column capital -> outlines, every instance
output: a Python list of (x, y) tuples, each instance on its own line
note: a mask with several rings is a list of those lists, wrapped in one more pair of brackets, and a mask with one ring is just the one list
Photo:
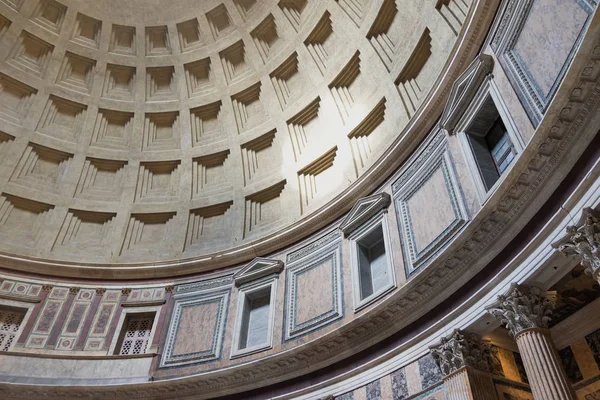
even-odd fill
[(561, 253), (568, 256), (574, 256), (585, 269), (586, 273), (590, 274), (596, 277), (600, 270), (600, 212), (590, 208), (584, 208), (581, 217), (577, 224), (566, 227), (567, 234), (556, 242), (552, 244), (552, 247), (557, 249)]
[(439, 345), (430, 346), (431, 353), (436, 363), (444, 375), (446, 376), (460, 369), (468, 366), (483, 371), (488, 371), (489, 359), (489, 348), (482, 343), (481, 338), (477, 334), (459, 330), (454, 330), (450, 335), (441, 339)]
[(499, 319), (508, 328), (510, 335), (514, 337), (523, 330), (532, 328), (547, 329), (551, 314), (556, 301), (556, 292), (547, 292), (535, 286), (524, 286), (513, 283), (510, 288), (507, 294), (498, 296), (498, 302), (486, 308), (487, 312)]

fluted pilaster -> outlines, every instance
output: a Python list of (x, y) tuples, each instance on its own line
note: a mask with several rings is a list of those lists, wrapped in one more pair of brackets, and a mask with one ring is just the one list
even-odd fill
[(447, 400), (497, 400), (497, 393), (492, 378), (489, 372), (480, 371), (470, 367), (465, 367), (449, 375), (444, 378)]
[(558, 400), (575, 399), (563, 369), (557, 352), (551, 339), (550, 332), (546, 329), (541, 329), (533, 328), (522, 331), (516, 335), (515, 339), (517, 343), (531, 388), (535, 399), (554, 400)]
[(498, 303), (488, 308), (488, 312), (501, 320), (515, 339), (521, 355), (534, 398), (538, 400), (574, 400), (575, 398), (551, 338), (548, 328), (548, 324), (556, 298), (556, 294), (552, 292), (546, 292), (534, 286), (526, 287), (513, 284), (507, 295), (498, 296)]

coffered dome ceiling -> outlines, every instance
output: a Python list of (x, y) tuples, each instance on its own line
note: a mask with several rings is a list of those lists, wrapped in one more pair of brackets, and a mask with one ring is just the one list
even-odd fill
[[(425, 1), (309, 0), (128, 0), (0, 0), (0, 250), (6, 257), (21, 256), (77, 263), (118, 265), (186, 260), (194, 264), (238, 253), (248, 259), (258, 253), (257, 244), (270, 241), (272, 249), (306, 235), (351, 207), (351, 201), (381, 182), (377, 167), (392, 142), (406, 140), (406, 152), (413, 146), (406, 126), (428, 96), (453, 46), (466, 13), (457, 2), (439, 1), (436, 9), (448, 24), (442, 28), (422, 22), (432, 6)], [(176, 274), (188, 271), (184, 264)], [(278, 236), (287, 229), (287, 239)]]

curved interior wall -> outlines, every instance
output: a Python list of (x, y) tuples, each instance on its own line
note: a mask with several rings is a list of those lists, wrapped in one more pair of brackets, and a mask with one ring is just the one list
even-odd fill
[[(597, 127), (596, 111), (598, 23), (594, 3), (560, 2), (551, 17), (557, 27), (564, 18), (576, 20), (568, 34), (561, 32), (561, 53), (546, 42), (536, 43), (538, 51), (530, 53), (535, 35), (522, 34), (536, 32), (540, 8), (515, 8), (517, 1), (474, 3), (469, 10), (463, 30), (438, 85), (419, 110), (405, 132), (430, 123), (426, 138), (377, 191), (355, 203), (351, 211), (334, 223), (293, 245), (242, 265), (204, 275), (172, 280), (113, 282), (36, 278), (7, 271), (0, 286), (1, 305), (26, 310), (9, 353), (2, 355), (3, 381), (22, 385), (1, 384), (13, 397), (46, 395), (56, 397), (84, 392), (129, 397), (216, 396), (241, 392), (287, 380), (282, 384), (246, 397), (313, 398), (330, 394), (340, 395), (395, 390), (391, 383), (409, 379), (406, 389), (409, 396), (433, 395), (446, 389), (426, 346), (448, 333), (448, 327), (470, 327), (485, 335), (494, 327), (482, 309), (511, 282), (533, 282), (549, 288), (575, 264), (556, 256), (550, 245), (585, 206), (598, 206)], [(488, 192), (482, 192), (482, 183), (462, 136), (465, 120), (474, 113), (474, 104), (486, 105), (486, 92), (513, 136), (517, 154), (510, 168)], [(389, 250), (389, 284), (367, 302), (357, 296), (355, 243), (362, 229), (380, 222)], [(239, 352), (239, 300), (257, 278), (272, 285), (271, 342), (252, 353)], [(155, 313), (147, 353), (133, 356), (115, 356), (127, 315)], [(528, 386), (524, 378), (503, 370), (505, 385), (527, 398)], [(443, 103), (434, 122), (421, 121), (430, 102)], [(439, 25), (451, 30), (443, 17), (446, 6), (457, 6), (452, 2), (440, 2)], [(530, 89), (548, 81), (546, 99)], [(361, 364), (349, 371), (338, 366), (357, 359)], [(496, 262), (502, 251), (519, 257)], [(519, 64), (512, 63), (516, 48), (520, 53)], [(512, 238), (520, 239), (525, 238), (515, 249)], [(67, 386), (49, 387), (46, 383), (61, 383)], [(544, 214), (544, 206), (556, 214)], [(324, 378), (314, 380), (313, 371)], [(525, 68), (529, 75), (516, 75)], [(481, 55), (473, 59), (482, 44)], [(573, 180), (564, 184), (565, 175)]]

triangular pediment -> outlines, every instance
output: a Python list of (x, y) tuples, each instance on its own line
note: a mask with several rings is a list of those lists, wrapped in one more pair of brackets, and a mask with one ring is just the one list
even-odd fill
[(387, 208), (391, 202), (390, 194), (386, 193), (380, 193), (375, 195), (370, 196), (359, 199), (351, 210), (341, 223), (340, 228), (346, 237), (353, 231), (367, 221), (381, 210)]
[(440, 126), (452, 134), (459, 120), (464, 113), (479, 89), (486, 76), (492, 71), (494, 63), (493, 59), (490, 55), (482, 54), (477, 57), (454, 83), (440, 121)]
[(272, 274), (279, 274), (283, 268), (283, 262), (279, 260), (257, 257), (233, 276), (236, 286), (265, 277)]

